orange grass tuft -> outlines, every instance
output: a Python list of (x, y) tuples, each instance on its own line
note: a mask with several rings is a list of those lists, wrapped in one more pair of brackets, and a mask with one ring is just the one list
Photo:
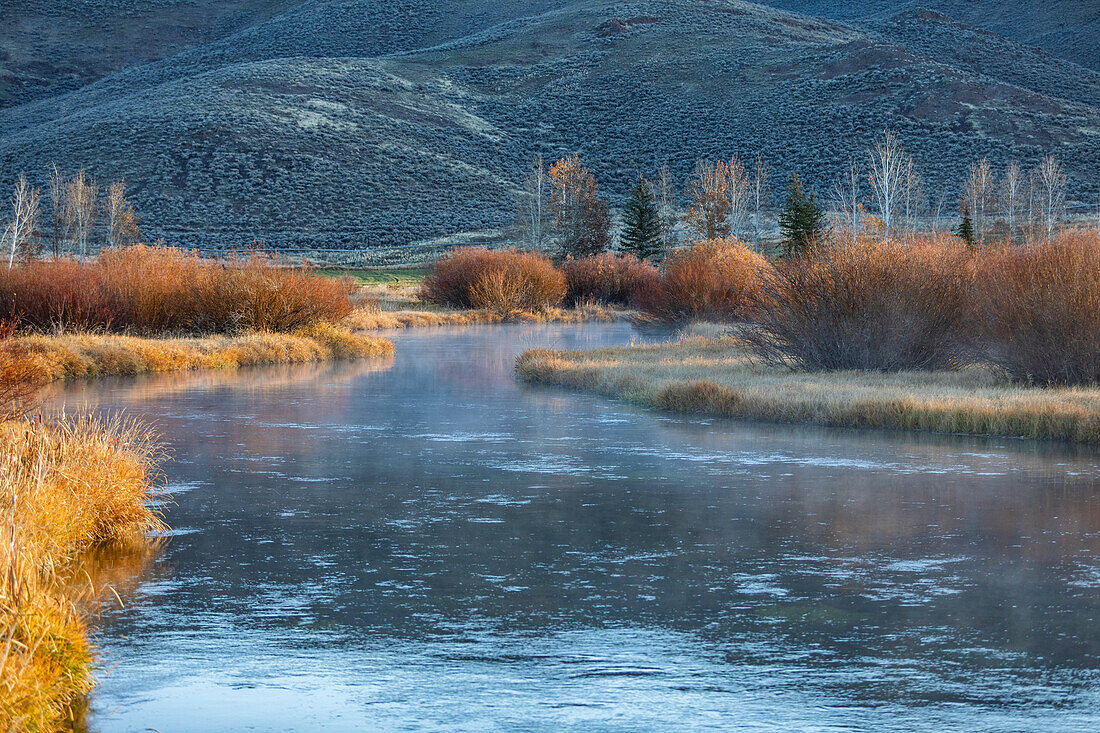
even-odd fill
[(68, 421), (12, 421), (0, 425), (0, 730), (55, 730), (72, 717), (74, 704), (91, 688), (93, 656), (87, 641), (84, 617), (65, 580), (81, 552), (104, 543), (142, 543), (149, 532), (163, 528), (155, 503), (156, 464), (160, 452), (150, 432), (132, 423), (83, 417)]

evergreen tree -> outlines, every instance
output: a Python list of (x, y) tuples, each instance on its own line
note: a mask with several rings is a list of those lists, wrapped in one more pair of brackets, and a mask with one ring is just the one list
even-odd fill
[(623, 209), (624, 228), (621, 240), (623, 249), (644, 260), (654, 259), (661, 251), (662, 228), (655, 200), (649, 185), (643, 175), (639, 176), (631, 191), (630, 196)]
[(784, 208), (779, 217), (779, 225), (783, 235), (783, 243), (787, 256), (805, 253), (823, 233), (824, 221), (824, 214), (813, 193), (805, 191), (800, 176), (795, 172), (787, 186), (788, 191)]
[(975, 247), (975, 233), (971, 216), (968, 202), (964, 201), (961, 206), (961, 220), (959, 225), (955, 231), (956, 235), (963, 239), (970, 247)]

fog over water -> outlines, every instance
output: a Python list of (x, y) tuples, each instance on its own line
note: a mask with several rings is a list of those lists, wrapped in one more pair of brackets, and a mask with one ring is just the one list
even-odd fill
[(165, 466), (174, 534), (156, 554), (104, 558), (102, 573), (116, 583), (127, 606), (103, 609), (98, 640), (106, 667), (93, 698), (92, 728), (101, 731), (484, 729), (852, 731), (1094, 731), (1100, 727), (1100, 455), (1093, 450), (1027, 441), (826, 429), (672, 417), (584, 394), (515, 383), (514, 356), (532, 346), (587, 348), (645, 338), (623, 323), (467, 327), (395, 332), (395, 359), (95, 381), (58, 387), (53, 398), (71, 408), (121, 409), (151, 423), (165, 435), (174, 459)]

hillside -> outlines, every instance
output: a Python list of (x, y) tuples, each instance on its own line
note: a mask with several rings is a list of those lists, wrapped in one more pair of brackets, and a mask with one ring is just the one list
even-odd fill
[(354, 0), (340, 3), (306, 2), (254, 25), (154, 62), (124, 69), (79, 89), (0, 110), (0, 171), (24, 170), (41, 180), (51, 160), (70, 170), (83, 163), (100, 178), (126, 177), (149, 235), (179, 244), (238, 245), (259, 236), (272, 245), (341, 247), (406, 241), (502, 226), (512, 218), (514, 193), (529, 155), (580, 152), (616, 201), (635, 176), (667, 161), (681, 181), (698, 157), (765, 154), (778, 178), (799, 170), (822, 192), (845, 164), (884, 126), (896, 130), (917, 157), (930, 184), (952, 201), (968, 161), (986, 154), (999, 165), (1012, 156), (1029, 163), (1049, 151), (1067, 163), (1074, 195), (1092, 201), (1100, 159), (1100, 74), (933, 12), (914, 10), (857, 24), (816, 18), (745, 2), (531, 2), (493, 5), (473, 2), (381, 4)]

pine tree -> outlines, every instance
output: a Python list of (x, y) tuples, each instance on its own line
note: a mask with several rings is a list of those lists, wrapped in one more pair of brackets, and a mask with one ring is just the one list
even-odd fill
[(621, 240), (623, 249), (644, 260), (654, 259), (661, 251), (662, 228), (655, 200), (649, 185), (644, 177), (640, 174), (623, 209), (624, 228)]
[(975, 234), (969, 207), (968, 202), (964, 201), (961, 207), (961, 220), (959, 225), (955, 231), (956, 235), (964, 240), (970, 247), (974, 247), (975, 243)]
[(788, 191), (784, 208), (779, 217), (779, 225), (783, 235), (783, 242), (787, 256), (805, 253), (822, 234), (824, 225), (824, 214), (813, 193), (805, 191), (799, 174), (794, 173), (787, 187)]

